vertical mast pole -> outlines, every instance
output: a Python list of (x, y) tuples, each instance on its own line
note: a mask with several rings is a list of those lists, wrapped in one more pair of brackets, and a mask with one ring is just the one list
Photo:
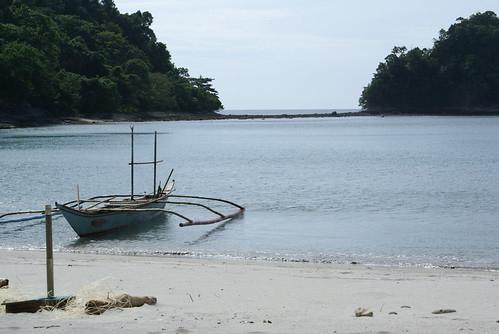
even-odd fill
[(130, 163), (131, 169), (131, 200), (135, 199), (134, 198), (134, 129), (132, 125), (131, 128), (131, 165)]
[(155, 131), (154, 134), (154, 183), (153, 194), (156, 195), (156, 175), (157, 157), (157, 131)]
[(77, 203), (78, 209), (81, 209), (80, 197), (79, 184), (76, 185), (77, 197)]
[(54, 297), (54, 280), (53, 257), (53, 251), (52, 228), (52, 210), (50, 205), (46, 205), (45, 208), (46, 245), (46, 265), (47, 287), (47, 298)]

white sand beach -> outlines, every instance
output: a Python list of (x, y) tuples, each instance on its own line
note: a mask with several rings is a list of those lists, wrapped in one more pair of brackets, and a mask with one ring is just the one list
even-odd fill
[[(499, 272), (482, 270), (369, 267), (364, 265), (341, 265), (302, 263), (291, 263), (173, 257), (153, 257), (55, 253), (55, 295), (77, 295), (76, 304), (67, 311), (41, 312), (34, 314), (6, 314), (3, 306), (0, 310), (0, 333), (6, 333), (217, 333), (499, 333)], [(45, 290), (45, 256), (43, 252), (21, 251), (0, 251), (0, 277), (10, 279), (9, 289), (0, 289), (0, 301), (43, 297)], [(83, 303), (89, 299), (116, 295), (123, 292), (133, 295), (151, 295), (157, 297), (158, 304), (129, 309), (115, 309), (98, 316), (84, 314)], [(362, 306), (373, 312), (373, 317), (354, 317), (354, 310)], [(455, 309), (455, 313), (436, 315), (431, 312), (438, 309)]]

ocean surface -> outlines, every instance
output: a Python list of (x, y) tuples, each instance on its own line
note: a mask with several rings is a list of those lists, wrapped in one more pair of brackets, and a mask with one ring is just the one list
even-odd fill
[[(167, 216), (100, 237), (79, 239), (61, 216), (54, 221), (54, 242), (57, 250), (71, 252), (166, 254), (179, 253), (188, 256), (261, 258), (266, 259), (343, 263), (353, 261), (376, 265), (453, 266), (499, 268), (499, 117), (350, 117), (340, 118), (268, 120), (239, 120), (135, 123), (136, 160), (151, 160), (153, 156), (152, 131), (159, 131), (159, 158), (166, 161), (157, 170), (163, 181), (171, 168), (175, 169), (176, 193), (181, 194), (220, 197), (240, 203), (247, 208), (244, 216), (221, 225), (181, 228), (177, 218)], [(130, 184), (129, 166), (130, 148), (129, 123), (70, 125), (37, 128), (0, 130), (0, 212), (24, 209), (43, 209), (44, 205), (76, 199), (77, 183), (82, 197), (129, 192)], [(30, 222), (0, 223), (0, 249), (44, 249), (44, 226), (40, 220)], [(152, 191), (152, 166), (137, 166), (135, 180), (136, 192)], [(178, 212), (185, 212), (199, 218), (210, 216), (203, 212), (178, 208)]]

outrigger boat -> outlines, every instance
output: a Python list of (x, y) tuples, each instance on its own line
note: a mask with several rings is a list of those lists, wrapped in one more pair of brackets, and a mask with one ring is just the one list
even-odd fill
[(111, 195), (97, 196), (84, 200), (71, 201), (63, 204), (56, 203), (56, 207), (62, 214), (76, 233), (81, 237), (83, 237), (118, 229), (136, 223), (145, 223), (166, 212), (164, 208), (166, 204), (166, 200), (173, 190), (173, 183), (169, 188), (155, 194), (140, 196), (141, 197), (126, 195)]
[[(36, 312), (43, 309), (65, 308), (67, 304), (75, 298), (74, 296), (54, 296), (54, 284), (52, 226), (52, 219), (54, 215), (62, 214), (77, 234), (81, 237), (102, 233), (122, 228), (135, 223), (146, 224), (156, 216), (165, 213), (173, 215), (182, 219), (181, 227), (190, 226), (212, 224), (228, 220), (242, 214), (244, 210), (242, 206), (226, 200), (206, 197), (181, 195), (172, 195), (175, 188), (175, 182), (170, 180), (173, 173), (172, 169), (163, 187), (159, 185), (156, 189), (156, 168), (158, 163), (163, 162), (156, 159), (157, 151), (157, 132), (154, 133), (154, 160), (150, 162), (134, 162), (133, 147), (133, 126), (131, 132), (131, 160), (129, 164), (131, 168), (131, 192), (127, 195), (109, 195), (97, 196), (87, 199), (80, 199), (79, 192), (77, 185), (77, 199), (63, 204), (56, 203), (56, 208), (52, 209), (50, 205), (46, 205), (43, 211), (35, 210), (20, 211), (0, 214), (0, 223), (10, 223), (41, 219), (45, 219), (47, 283), (47, 297), (22, 301), (6, 302), (2, 303), (7, 313)], [(152, 193), (144, 195), (134, 195), (134, 165), (154, 164), (154, 185)], [(174, 211), (165, 209), (166, 204), (196, 206), (210, 211), (216, 217), (204, 220), (194, 220)], [(204, 204), (189, 200), (200, 200), (220, 202), (236, 207), (238, 211), (228, 214), (224, 214)], [(36, 214), (38, 215), (7, 220), (2, 220), (5, 216)], [(169, 200), (175, 198), (180, 200)]]
[[(213, 224), (237, 217), (245, 211), (244, 207), (230, 201), (208, 197), (181, 195), (173, 195), (175, 188), (175, 180), (170, 180), (174, 170), (172, 169), (164, 185), (156, 187), (157, 182), (156, 178), (157, 164), (164, 162), (157, 159), (157, 132), (154, 132), (154, 160), (149, 162), (134, 162), (134, 134), (133, 127), (131, 127), (131, 160), (129, 164), (131, 169), (131, 193), (126, 195), (104, 195), (83, 199), (79, 199), (79, 190), (77, 190), (77, 199), (61, 204), (56, 203), (56, 209), (52, 213), (61, 213), (73, 229), (80, 237), (84, 237), (119, 229), (135, 223), (144, 224), (162, 214), (170, 214), (181, 219), (180, 227)], [(134, 169), (135, 165), (154, 165), (154, 176), (153, 193), (142, 195), (134, 194)], [(194, 206), (210, 211), (215, 217), (203, 220), (195, 220), (175, 211), (165, 209), (166, 204)], [(236, 208), (234, 212), (226, 214), (220, 212), (198, 201), (209, 201), (223, 203)], [(2, 214), (0, 218), (16, 214), (43, 213), (39, 211), (31, 210)], [(17, 219), (12, 221), (21, 221)]]

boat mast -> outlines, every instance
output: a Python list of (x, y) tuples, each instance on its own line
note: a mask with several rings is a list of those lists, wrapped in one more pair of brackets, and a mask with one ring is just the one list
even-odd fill
[(131, 128), (131, 160), (129, 164), (131, 167), (131, 190), (130, 199), (134, 201), (134, 165), (147, 165), (154, 164), (154, 177), (153, 184), (154, 188), (152, 194), (156, 195), (158, 192), (156, 188), (157, 176), (157, 164), (163, 162), (163, 160), (157, 160), (157, 131), (154, 132), (154, 161), (136, 162), (134, 160), (134, 129), (132, 125)]
[(131, 128), (131, 160), (130, 164), (131, 168), (131, 194), (130, 196), (132, 201), (134, 198), (134, 129), (132, 125)]
[(157, 131), (155, 131), (154, 134), (154, 182), (153, 191), (153, 195), (156, 195), (156, 175), (157, 157)]

